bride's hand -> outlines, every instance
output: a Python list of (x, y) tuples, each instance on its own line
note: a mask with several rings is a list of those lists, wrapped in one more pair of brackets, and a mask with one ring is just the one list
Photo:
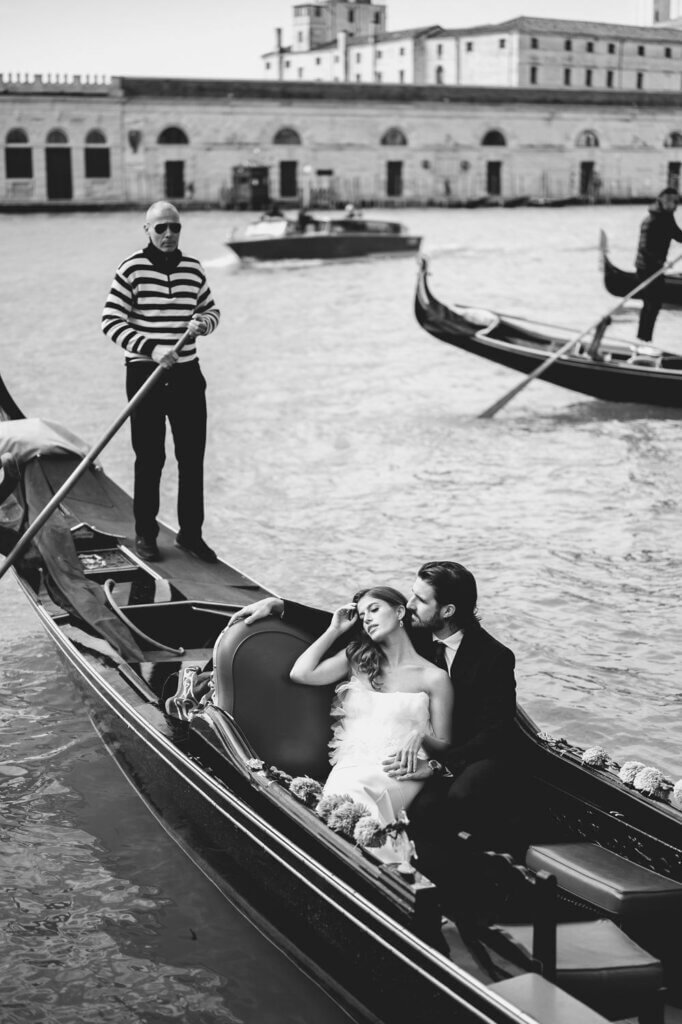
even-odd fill
[(402, 765), (399, 753), (394, 753), (382, 761), (382, 766), (383, 770), (389, 777), (403, 781), (407, 780), (420, 781), (428, 779), (432, 777), (434, 773), (427, 760), (423, 759), (418, 759), (415, 769), (411, 771), (406, 770)]
[(341, 607), (334, 612), (330, 626), (330, 628), (340, 633), (348, 631), (358, 620), (357, 609), (355, 603), (350, 603)]

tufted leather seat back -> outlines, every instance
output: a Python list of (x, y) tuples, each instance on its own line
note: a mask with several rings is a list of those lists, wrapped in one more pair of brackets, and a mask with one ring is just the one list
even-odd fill
[(314, 637), (278, 619), (268, 618), (249, 626), (239, 623), (221, 633), (216, 642), (214, 652), (215, 703), (233, 716), (258, 755), (265, 763), (295, 775), (308, 775), (323, 781), (330, 770), (328, 744), (331, 732), (330, 710), (335, 688), (331, 686), (314, 687), (294, 683), (288, 678), (292, 665)]

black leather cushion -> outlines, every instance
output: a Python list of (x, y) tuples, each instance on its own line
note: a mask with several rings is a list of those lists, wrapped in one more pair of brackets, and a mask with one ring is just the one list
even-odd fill
[(548, 981), (538, 973), (526, 973), (488, 986), (490, 990), (496, 992), (513, 1005), (519, 1008), (536, 1020), (556, 1024), (604, 1024), (607, 1019)]
[[(660, 961), (642, 949), (610, 920), (562, 923), (557, 926), (557, 984), (577, 998), (608, 1016), (628, 1015), (631, 1007), (643, 1005), (663, 984), (663, 971)], [(532, 925), (496, 925), (489, 930), (502, 939), (518, 953), (519, 962), (530, 962), (532, 957), (533, 929)]]
[(214, 665), (215, 703), (232, 715), (262, 760), (295, 776), (306, 774), (323, 781), (330, 769), (328, 744), (331, 731), (330, 709), (335, 690), (333, 686), (313, 687), (290, 682), (289, 672), (296, 659), (314, 638), (278, 619), (268, 618), (247, 627), (240, 623), (221, 632), (214, 649)]
[(633, 863), (617, 854), (591, 843), (580, 842), (576, 843), (537, 845), (529, 847), (526, 857), (526, 865), (535, 871), (544, 870), (556, 876), (559, 886), (571, 894), (594, 905), (604, 911), (627, 921), (638, 918), (666, 915), (682, 917), (682, 884)]

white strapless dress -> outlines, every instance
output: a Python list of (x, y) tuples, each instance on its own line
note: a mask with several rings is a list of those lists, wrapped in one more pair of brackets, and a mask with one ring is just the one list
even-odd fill
[(384, 825), (394, 821), (402, 810), (406, 810), (423, 785), (423, 781), (393, 779), (384, 772), (381, 765), (383, 759), (400, 748), (415, 729), (425, 732), (430, 730), (429, 697), (425, 692), (388, 692), (373, 690), (368, 682), (353, 677), (337, 687), (337, 703), (331, 714), (339, 717), (330, 744), (332, 769), (324, 785), (324, 794), (347, 794), (363, 805)]

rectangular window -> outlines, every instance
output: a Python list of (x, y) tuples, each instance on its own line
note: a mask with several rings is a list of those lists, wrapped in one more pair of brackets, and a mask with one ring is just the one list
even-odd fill
[(291, 62), (290, 60), (286, 60), (285, 62), (285, 66), (287, 69), (291, 67)]
[(302, 67), (298, 67), (297, 72), (299, 80), (303, 78), (303, 69)]
[(350, 10), (348, 12), (348, 19), (347, 19), (349, 23), (353, 23), (355, 19), (354, 16), (354, 11)]
[(17, 148), (7, 147), (5, 150), (5, 159), (6, 177), (9, 179), (29, 179), (33, 177), (32, 162), (32, 150), (29, 148)]
[(530, 71), (530, 84), (534, 85), (538, 84), (538, 70), (537, 66), (531, 66)]
[(377, 50), (376, 53), (376, 57), (377, 59), (381, 59), (382, 55), (382, 51), (381, 50)]
[(404, 56), (405, 54), (405, 48), (403, 47), (402, 46), (399, 50), (399, 54), (400, 56)]
[(85, 178), (110, 178), (110, 152), (108, 147), (85, 147)]
[(498, 42), (498, 45), (500, 49), (504, 49), (506, 46), (506, 39), (504, 38), (500, 38)]
[(564, 41), (564, 47), (565, 51), (571, 51), (572, 49), (572, 40), (568, 39)]
[(404, 84), (405, 78), (405, 74), (404, 70), (399, 70), (399, 82), (400, 84)]
[(594, 42), (590, 41), (589, 40), (586, 44), (586, 50), (589, 54), (594, 52)]
[(636, 87), (639, 90), (643, 89), (644, 85), (644, 74), (641, 72), (637, 72)]
[(361, 74), (356, 74), (355, 78), (356, 82), (361, 82), (362, 80)]
[(320, 57), (316, 57), (315, 61), (316, 65), (320, 65), (321, 63), (321, 59)]
[(271, 66), (269, 61), (265, 63), (265, 69), (269, 71)]
[(591, 87), (593, 83), (593, 74), (592, 69), (586, 69), (585, 74), (585, 83), (586, 87)]
[(381, 21), (380, 14), (378, 13), (374, 13), (373, 18), (374, 24), (380, 24), (380, 19)]
[(637, 47), (637, 52), (638, 56), (645, 56), (645, 48), (642, 44)]
[(474, 48), (474, 43), (470, 41), (466, 43), (466, 51), (468, 52), (472, 52)]
[(665, 58), (669, 59), (673, 57), (672, 48), (670, 47), (665, 47)]
[(441, 57), (443, 53), (443, 48), (442, 44), (438, 43), (437, 46), (436, 50), (438, 58), (439, 57)]
[(608, 46), (608, 53), (612, 55), (616, 53), (616, 45), (613, 43), (609, 43)]
[(564, 68), (564, 86), (571, 86), (571, 68)]
[(381, 83), (382, 79), (382, 77), (381, 72), (377, 71), (375, 73), (375, 82), (377, 83)]
[(530, 45), (531, 49), (538, 49), (539, 47), (539, 42), (538, 38), (534, 37), (532, 37), (530, 41)]
[(606, 84), (607, 88), (613, 88), (614, 82), (614, 73), (612, 70), (608, 70), (606, 76)]

